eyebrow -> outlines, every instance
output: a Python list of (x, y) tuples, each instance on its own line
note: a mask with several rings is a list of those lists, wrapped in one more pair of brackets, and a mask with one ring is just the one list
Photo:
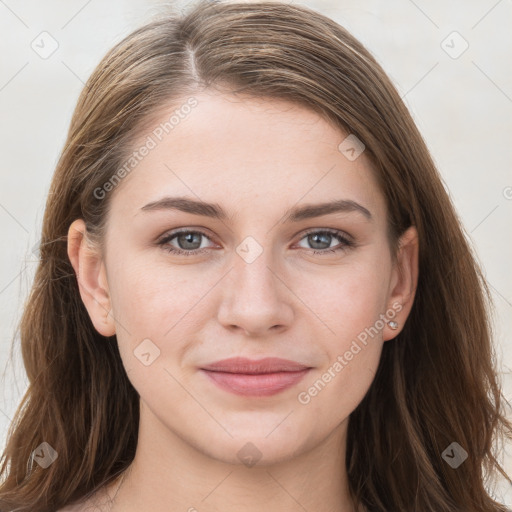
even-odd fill
[[(344, 212), (354, 212), (362, 214), (368, 220), (373, 220), (371, 212), (366, 208), (353, 200), (341, 199), (318, 204), (309, 204), (293, 207), (284, 214), (284, 222), (296, 222), (335, 213)], [(145, 212), (160, 210), (178, 210), (187, 213), (209, 217), (220, 220), (227, 220), (228, 216), (225, 210), (217, 204), (183, 197), (165, 197), (158, 200), (148, 203), (140, 209)]]

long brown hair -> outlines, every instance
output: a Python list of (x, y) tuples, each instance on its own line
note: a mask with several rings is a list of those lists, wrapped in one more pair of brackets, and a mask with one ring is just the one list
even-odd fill
[[(140, 398), (124, 372), (115, 337), (105, 338), (96, 331), (81, 300), (74, 271), (67, 256), (66, 242), (68, 227), (76, 218), (83, 218), (89, 230), (101, 237), (110, 198), (93, 193), (115, 175), (132, 149), (133, 141), (164, 104), (190, 96), (205, 87), (224, 87), (257, 97), (284, 99), (306, 106), (363, 142), (387, 202), (392, 249), (396, 250), (399, 236), (413, 224), (419, 235), (419, 275), (416, 296), (409, 318), (397, 338), (385, 343), (375, 380), (349, 420), (346, 463), (351, 494), (371, 512), (405, 511), (410, 512), (505, 511), (486, 491), (488, 479), (500, 473), (510, 481), (498, 462), (497, 442), (511, 437), (512, 425), (506, 418), (492, 341), (491, 296), (476, 259), (423, 140), (402, 100), (378, 63), (362, 45), (334, 21), (301, 5), (274, 2), (232, 3), (202, 1), (183, 14), (167, 13), (133, 32), (108, 52), (90, 77), (78, 101), (47, 200), (40, 243), (40, 260), (19, 327), (23, 359), (30, 384), (10, 428), (1, 467), (0, 504), (1, 511), (50, 512), (85, 498), (120, 475), (133, 460), (137, 442)], [(55, 462), (45, 469), (33, 463), (33, 452), (45, 441), (59, 454)], [(454, 441), (468, 453), (467, 459), (454, 470), (442, 454)]]

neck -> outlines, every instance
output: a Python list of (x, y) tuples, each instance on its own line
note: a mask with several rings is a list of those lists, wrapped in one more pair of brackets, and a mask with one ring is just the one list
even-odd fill
[(265, 465), (246, 466), (242, 464), (231, 464), (214, 459), (192, 446), (165, 426), (145, 407), (141, 407), (138, 444), (135, 458), (126, 472), (107, 489), (109, 505), (103, 510), (110, 512), (128, 512), (146, 510), (157, 512), (176, 510), (191, 512), (215, 511), (232, 512), (242, 510), (246, 512), (270, 512), (315, 510), (315, 512), (356, 512), (356, 508), (349, 494), (345, 464), (347, 419), (319, 444), (297, 456)]

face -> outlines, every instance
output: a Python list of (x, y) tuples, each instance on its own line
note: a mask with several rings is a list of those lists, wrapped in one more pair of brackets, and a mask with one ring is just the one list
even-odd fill
[[(353, 140), (313, 112), (294, 104), (205, 91), (195, 96), (197, 103), (168, 133), (150, 130), (142, 135), (134, 151), (152, 139), (156, 143), (112, 192), (103, 254), (81, 248), (72, 225), (69, 254), (76, 268), (82, 265), (80, 290), (94, 325), (104, 335), (116, 334), (127, 375), (141, 397), (142, 414), (150, 415), (158, 424), (210, 458), (239, 464), (245, 452), (269, 463), (303, 454), (346, 425), (350, 414), (365, 396), (377, 370), (383, 343), (395, 337), (403, 326), (411, 306), (416, 280), (417, 257), (414, 227), (405, 233), (397, 265), (393, 265), (386, 228), (386, 205), (364, 150), (358, 157)], [(286, 359), (292, 366), (221, 366), (212, 372), (212, 363), (238, 357), (254, 361), (266, 358)], [(167, 122), (175, 105), (162, 111), (154, 126)], [(385, 322), (392, 319), (400, 326), (395, 331)]]

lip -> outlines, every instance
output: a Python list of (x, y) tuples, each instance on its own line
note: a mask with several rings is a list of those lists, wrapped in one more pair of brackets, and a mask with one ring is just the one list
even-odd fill
[(222, 360), (202, 367), (201, 371), (214, 383), (222, 389), (238, 395), (259, 397), (275, 395), (297, 384), (311, 368), (297, 362), (283, 359), (270, 357), (258, 360), (253, 360), (238, 357)]

